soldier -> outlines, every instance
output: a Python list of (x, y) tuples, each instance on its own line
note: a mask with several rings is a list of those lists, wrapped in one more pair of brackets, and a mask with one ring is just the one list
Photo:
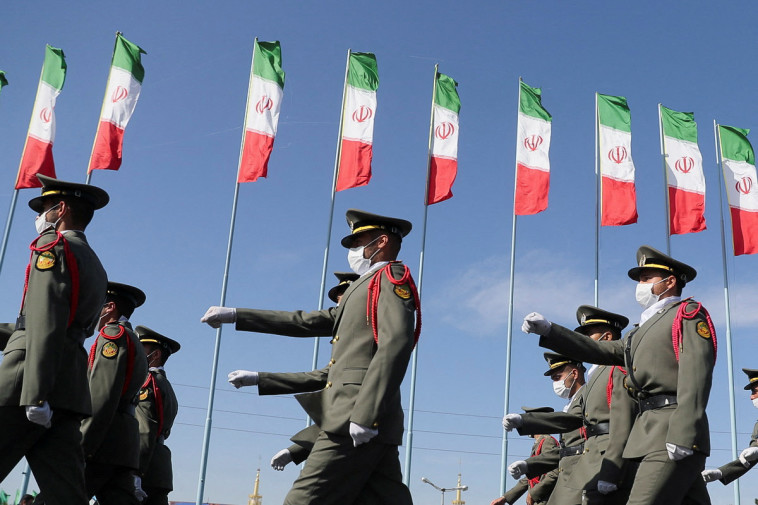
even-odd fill
[[(333, 336), (332, 358), (324, 373), (317, 371), (300, 374), (277, 374), (315, 392), (298, 395), (298, 399), (322, 429), (301, 473), (286, 498), (284, 503), (301, 505), (307, 503), (349, 505), (362, 493), (376, 493), (384, 503), (412, 504), (409, 491), (402, 481), (398, 453), (403, 431), (403, 415), (400, 400), (400, 388), (420, 327), (420, 305), (413, 280), (407, 267), (396, 260), (403, 239), (411, 230), (411, 222), (351, 209), (346, 214), (352, 232), (342, 240), (342, 245), (349, 249), (348, 260), (353, 271), (361, 276), (346, 290), (339, 307), (308, 313), (210, 307), (201, 320), (214, 327), (236, 321), (236, 329), (241, 330), (295, 336)], [(281, 383), (281, 389), (286, 391), (291, 385)]]
[(142, 505), (168, 505), (168, 493), (173, 490), (173, 480), (171, 452), (164, 442), (168, 438), (178, 410), (177, 399), (165, 373), (164, 366), (169, 356), (180, 350), (179, 343), (144, 326), (138, 326), (134, 329), (143, 347), (148, 362), (149, 372), (139, 392), (139, 402), (137, 406), (136, 415), (139, 424), (140, 442), (139, 446), (140, 454), (139, 468), (142, 487), (147, 496)]
[[(538, 313), (526, 315), (522, 329), (526, 332), (539, 334), (541, 346), (578, 357), (597, 364), (623, 365), (627, 373), (625, 387), (638, 403), (640, 413), (635, 420), (623, 454), (624, 458), (633, 461), (637, 468), (628, 504), (676, 504), (684, 500), (694, 503), (711, 503), (701, 474), (710, 449), (708, 423), (706, 412), (716, 354), (716, 338), (711, 320), (704, 307), (690, 298), (683, 300), (681, 294), (685, 284), (696, 277), (696, 269), (648, 246), (641, 246), (637, 252), (637, 266), (629, 270), (628, 276), (637, 282), (636, 297), (643, 309), (639, 324), (620, 341), (596, 342), (551, 323)], [(616, 422), (616, 413), (611, 409), (611, 426)]]
[[(743, 475), (758, 463), (758, 422), (756, 422), (751, 438), (749, 446), (741, 452), (738, 459), (726, 464), (719, 468), (706, 470), (702, 472), (703, 479), (708, 483), (718, 479), (725, 485), (730, 483)], [(758, 370), (742, 368), (743, 372), (748, 376), (749, 383), (743, 388), (751, 392), (750, 398), (754, 407), (758, 408)]]
[[(545, 415), (543, 420), (551, 431), (565, 431), (579, 428), (584, 430), (585, 441), (583, 454), (574, 465), (567, 486), (585, 497), (582, 503), (625, 503), (630, 485), (624, 480), (621, 492), (614, 493), (605, 498), (598, 496), (599, 492), (605, 494), (616, 491), (622, 482), (622, 454), (636, 411), (636, 406), (623, 387), (624, 374), (623, 368), (593, 365), (588, 374), (589, 378), (581, 393), (583, 398), (580, 415), (557, 413)], [(627, 317), (587, 305), (581, 305), (576, 314), (579, 325), (574, 331), (596, 341), (620, 340), (622, 330), (629, 324)], [(508, 414), (503, 421), (507, 430), (522, 426), (521, 416), (517, 414)], [(616, 425), (610, 426), (611, 403), (615, 409), (623, 409), (627, 414), (616, 416)]]
[[(518, 430), (520, 435), (530, 435), (553, 432), (560, 433), (560, 450), (548, 451), (528, 459), (514, 462), (507, 468), (515, 479), (525, 475), (531, 479), (544, 474), (557, 468), (558, 478), (547, 501), (548, 505), (575, 505), (581, 503), (581, 490), (572, 489), (569, 484), (573, 470), (584, 449), (584, 432), (579, 425), (574, 429), (555, 429), (550, 420), (551, 412), (529, 412), (518, 416), (520, 426)], [(550, 368), (543, 374), (553, 380), (553, 390), (561, 398), (570, 400), (563, 411), (575, 416), (581, 416), (584, 397), (580, 392), (585, 384), (585, 367), (581, 362), (555, 353), (545, 353), (544, 356)], [(507, 431), (513, 428), (507, 421), (513, 419), (509, 413), (503, 420), (504, 427)], [(570, 379), (570, 385), (565, 384)]]
[(99, 322), (100, 332), (90, 350), (89, 367), (89, 381), (93, 415), (82, 423), (82, 446), (86, 459), (85, 477), (88, 497), (96, 496), (100, 505), (121, 504), (137, 504), (143, 495), (139, 476), (135, 475), (139, 468), (139, 426), (135, 416), (137, 394), (148, 372), (147, 361), (138, 338), (134, 333), (128, 320), (135, 309), (143, 304), (146, 296), (139, 288), (108, 281), (106, 299)]
[(83, 346), (83, 341), (94, 332), (106, 292), (107, 275), (97, 256), (87, 243), (84, 231), (97, 209), (104, 207), (109, 199), (106, 192), (94, 186), (65, 182), (38, 174), (42, 186), (41, 195), (31, 200), (28, 205), (38, 214), (35, 224), (39, 237), (32, 242), (20, 312), (15, 329), (6, 346), (0, 368), (0, 424), (3, 428), (0, 437), (0, 480), (4, 479), (20, 459), (25, 456), (49, 505), (69, 504), (87, 505), (80, 426), (82, 418), (91, 415), (91, 404), (87, 379), (87, 353)]

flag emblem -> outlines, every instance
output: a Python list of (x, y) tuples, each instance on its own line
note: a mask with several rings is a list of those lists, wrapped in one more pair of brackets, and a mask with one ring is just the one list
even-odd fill
[(360, 123), (364, 122), (369, 119), (373, 116), (373, 112), (371, 108), (362, 105), (352, 113), (352, 119), (357, 122)]
[(273, 101), (269, 96), (263, 95), (260, 100), (256, 104), (255, 109), (258, 114), (263, 114), (267, 110), (271, 110), (273, 106)]
[(435, 135), (442, 140), (448, 139), (455, 131), (455, 127), (452, 123), (448, 122), (444, 122), (440, 124), (435, 128)]
[(616, 164), (620, 164), (626, 160), (628, 156), (627, 155), (627, 149), (623, 146), (616, 146), (610, 150), (608, 154), (608, 158)]
[(524, 142), (524, 146), (528, 149), (532, 151), (536, 151), (540, 146), (543, 142), (543, 138), (539, 135), (532, 135), (525, 138)]
[(46, 107), (40, 111), (40, 115), (39, 116), (41, 120), (45, 123), (50, 123), (50, 122), (52, 118), (52, 110)]
[(694, 160), (690, 157), (686, 156), (679, 159), (675, 162), (675, 169), (680, 172), (686, 174), (690, 173), (694, 166)]
[(749, 177), (743, 177), (740, 181), (736, 183), (736, 187), (737, 191), (745, 195), (749, 194), (752, 188), (752, 179)]

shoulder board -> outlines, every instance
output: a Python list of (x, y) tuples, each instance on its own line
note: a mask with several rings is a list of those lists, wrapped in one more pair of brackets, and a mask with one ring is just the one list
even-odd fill
[(107, 324), (101, 331), (101, 335), (106, 338), (110, 340), (116, 340), (122, 337), (125, 333), (125, 329), (118, 324)]

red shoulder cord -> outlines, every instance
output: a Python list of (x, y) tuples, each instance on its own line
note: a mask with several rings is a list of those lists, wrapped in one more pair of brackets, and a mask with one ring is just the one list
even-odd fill
[[(135, 352), (134, 345), (131, 339), (127, 335), (127, 355), (126, 374), (121, 392), (121, 396), (124, 395), (131, 381), (133, 373), (134, 360)], [(111, 336), (104, 333), (104, 326), (101, 330), (95, 340), (89, 352), (88, 367), (91, 370), (93, 366), (98, 342), (101, 336), (109, 340), (117, 340), (123, 336), (126, 332), (123, 326), (119, 325), (120, 330), (117, 335)]]
[(158, 429), (156, 439), (162, 436), (164, 420), (163, 402), (162, 395), (155, 379), (155, 372), (149, 372), (146, 380), (141, 387), (142, 390), (152, 384), (155, 399), (156, 413), (158, 420)]
[(714, 361), (716, 360), (717, 354), (717, 340), (715, 330), (709, 314), (700, 302), (692, 302), (698, 304), (693, 311), (686, 311), (687, 302), (692, 299), (686, 298), (680, 305), (672, 325), (672, 343), (677, 362), (679, 361), (679, 356), (683, 343), (683, 335), (682, 331), (683, 325), (683, 319), (692, 319), (702, 310), (705, 315), (713, 346)]
[(611, 402), (614, 385), (613, 375), (615, 368), (622, 372), (623, 375), (628, 375), (625, 369), (619, 366), (615, 365), (611, 367), (607, 384), (606, 389), (607, 404), (610, 409), (611, 405)]
[(30, 260), (25, 273), (25, 280), (21, 306), (21, 310), (23, 311), (26, 296), (33, 257), (35, 252), (46, 252), (52, 249), (61, 241), (63, 242), (65, 259), (69, 270), (72, 290), (70, 304), (70, 312), (67, 327), (70, 327), (74, 319), (77, 309), (79, 294), (79, 276), (78, 265), (75, 257), (71, 251), (69, 244), (61, 232), (56, 232), (57, 236), (56, 240), (44, 246), (38, 247), (36, 245), (41, 236), (36, 238), (30, 245)]
[[(540, 455), (542, 450), (543, 445), (547, 437), (541, 439), (533, 456), (529, 456), (531, 457)], [(530, 488), (534, 487), (540, 480), (541, 476), (537, 476), (527, 480)], [(552, 439), (558, 444), (557, 440), (551, 436)]]
[(367, 309), (367, 323), (371, 324), (373, 332), (374, 341), (378, 344), (378, 333), (377, 320), (378, 304), (381, 286), (381, 276), (383, 272), (387, 278), (392, 284), (396, 286), (408, 284), (414, 299), (416, 316), (416, 324), (414, 332), (414, 348), (417, 343), (420, 335), (421, 327), (421, 311), (420, 298), (414, 281), (407, 266), (403, 264), (404, 272), (399, 280), (395, 280), (391, 271), (392, 264), (397, 262), (391, 262), (376, 272), (370, 281), (368, 286)]

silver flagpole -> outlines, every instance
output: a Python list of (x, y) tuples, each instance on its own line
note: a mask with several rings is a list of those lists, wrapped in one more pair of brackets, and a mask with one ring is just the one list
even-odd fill
[[(733, 358), (732, 349), (730, 304), (727, 269), (724, 215), (723, 208), (723, 198), (720, 186), (718, 190), (719, 196), (720, 222), (722, 257), (722, 264), (726, 321), (727, 368), (730, 412), (731, 444), (732, 459), (736, 460), (738, 456), (737, 447), (736, 409), (735, 400)], [(720, 137), (716, 121), (714, 119), (714, 138), (716, 150), (716, 155), (717, 167), (720, 171), (719, 178), (721, 178), (723, 173), (723, 159), (721, 155)], [(740, 498), (739, 479), (735, 479), (733, 484), (734, 500), (735, 505), (740, 505)]]
[(1, 272), (7, 245), (7, 244), (13, 219), (14, 215), (19, 191), (18, 189), (14, 189), (14, 190), (10, 206), (9, 213), (6, 223), (5, 229), (3, 235), (2, 243), (0, 246), (0, 270)]
[[(341, 111), (339, 123), (337, 147), (336, 151), (331, 190), (331, 199), (326, 241), (319, 294), (318, 310), (323, 309), (325, 285), (327, 272), (334, 213), (334, 209), (336, 190), (336, 184), (338, 173), (341, 154), (343, 123), (348, 77), (349, 64), (351, 52), (348, 48), (343, 87), (343, 93)], [(316, 369), (318, 365), (319, 346), (321, 337), (314, 338), (314, 346), (312, 364), (312, 369)], [(311, 424), (310, 416), (307, 416), (306, 421), (307, 426)]]
[(598, 99), (598, 94), (596, 91), (595, 98), (595, 165), (596, 187), (595, 225), (595, 257), (594, 302), (596, 308), (599, 304), (599, 239), (601, 212), (601, 176), (599, 162), (599, 122)]
[[(430, 175), (432, 140), (434, 121), (434, 110), (436, 95), (436, 87), (438, 71), (438, 64), (435, 64), (434, 71), (433, 89), (430, 120), (427, 160), (427, 170), (426, 185), (424, 205), (424, 214), (419, 269), (417, 287), (419, 299), (421, 299), (423, 280), (424, 255), (426, 238)], [(412, 353), (411, 381), (410, 385), (409, 402), (409, 416), (405, 444), (406, 449), (403, 481), (406, 486), (410, 487), (410, 479), (412, 455), (413, 425), (415, 405), (415, 392), (418, 354), (418, 343)]]
[[(512, 224), (511, 250), (509, 276), (509, 297), (507, 330), (506, 351), (505, 379), (504, 388), (504, 415), (509, 412), (510, 371), (513, 317), (514, 277), (515, 265), (515, 253), (517, 218), (515, 210), (515, 200), (517, 188), (518, 171), (517, 166), (514, 171), (514, 200)], [(502, 443), (501, 466), (500, 494), (501, 496), (506, 492), (507, 464), (508, 438), (508, 433), (503, 429)], [(518, 105), (517, 111), (520, 111), (521, 77), (519, 77), (519, 82)], [(518, 157), (518, 146), (515, 153)]]
[[(202, 505), (203, 499), (212, 421), (212, 415), (214, 402), (221, 337), (223, 325), (220, 325), (216, 332), (207, 413), (204, 432), (200, 471), (198, 481), (196, 505)], [(251, 59), (251, 67), (242, 133), (242, 138), (239, 157), (237, 179), (235, 185), (229, 233), (221, 291), (220, 306), (225, 305), (232, 248), (236, 217), (239, 189), (239, 168), (243, 153), (247, 114), (253, 79), (253, 74), (256, 38), (254, 40), (253, 55)]]
[(660, 139), (660, 146), (663, 166), (665, 202), (666, 220), (666, 254), (670, 256), (670, 209), (667, 168), (666, 161), (667, 155), (665, 151), (664, 133), (662, 120), (661, 109), (662, 104), (660, 102), (658, 105), (659, 131)]

